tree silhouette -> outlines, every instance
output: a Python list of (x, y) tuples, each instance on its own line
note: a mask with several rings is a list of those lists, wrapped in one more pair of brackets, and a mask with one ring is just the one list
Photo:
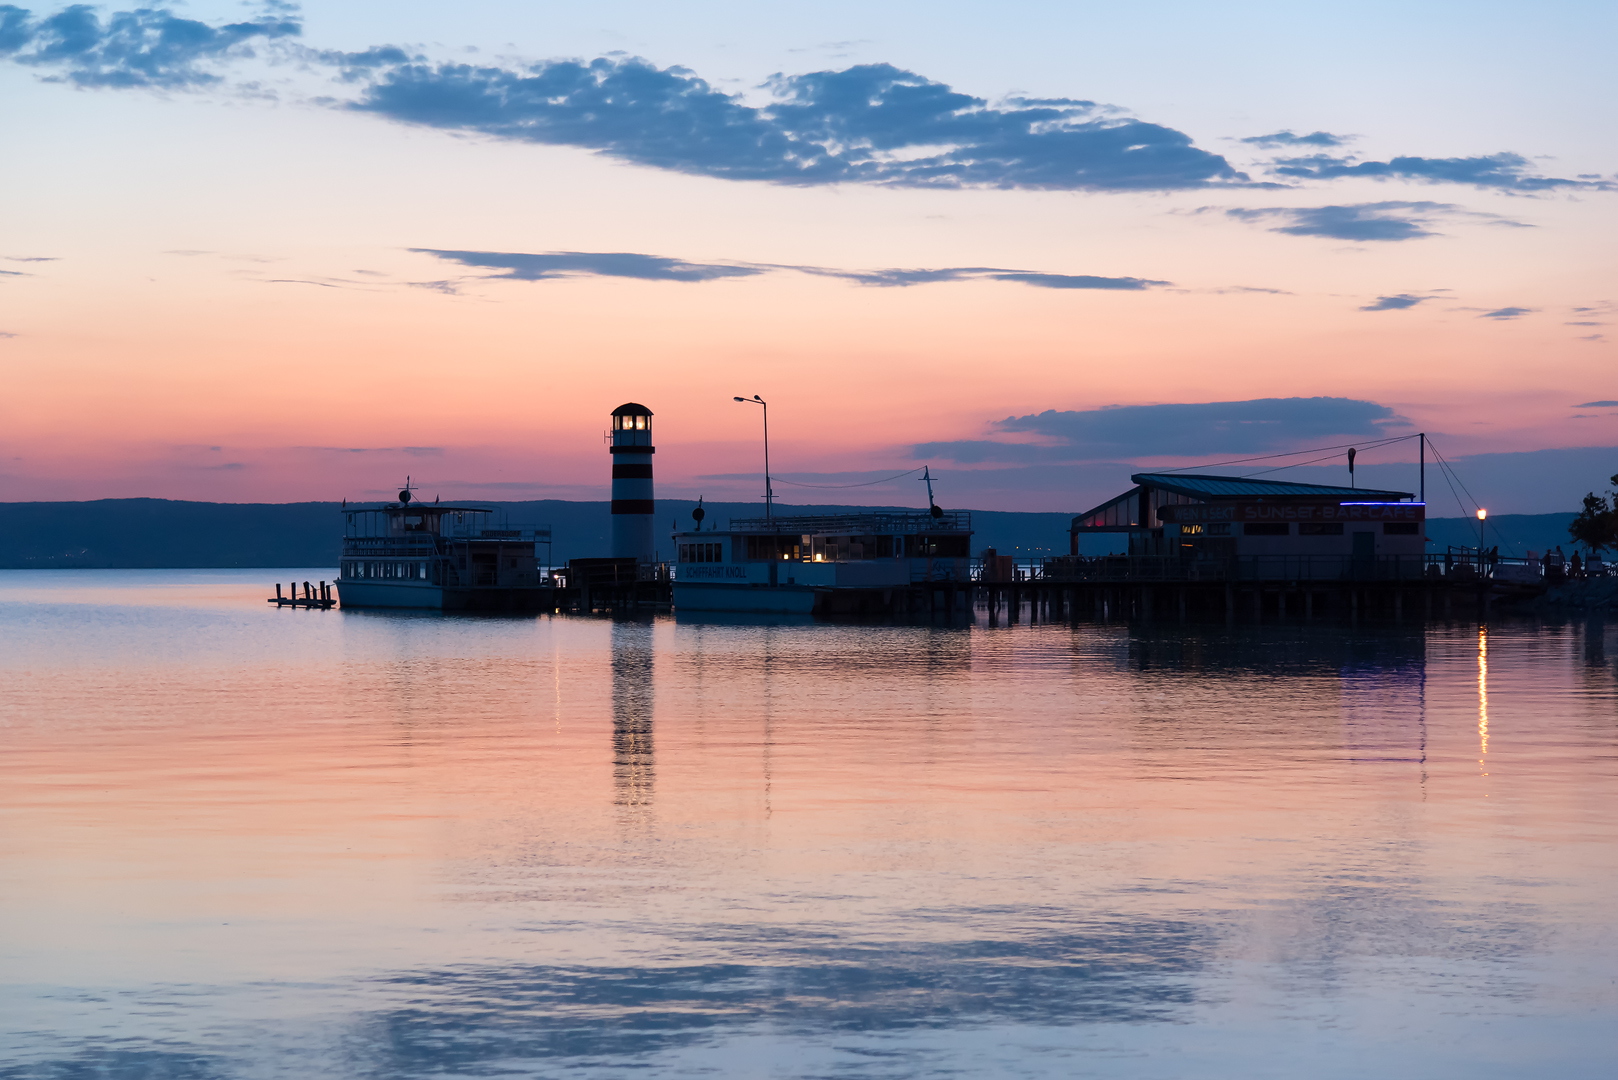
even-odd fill
[[(1583, 500), (1583, 509), (1568, 526), (1569, 533), (1575, 543), (1583, 545), (1592, 550), (1618, 549), (1618, 509), (1606, 499), (1591, 492)], [(1618, 474), (1614, 474), (1609, 481), (1613, 488), (1618, 489)], [(1614, 503), (1618, 503), (1618, 491), (1609, 491), (1614, 497)]]

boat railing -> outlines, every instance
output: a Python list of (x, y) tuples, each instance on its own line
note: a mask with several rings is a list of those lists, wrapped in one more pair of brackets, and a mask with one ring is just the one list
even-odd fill
[(445, 522), (441, 534), (446, 538), (460, 540), (511, 540), (525, 542), (549, 543), (552, 538), (552, 527), (547, 524), (518, 524), (510, 523), (497, 526), (472, 522)]
[(936, 518), (928, 512), (878, 512), (862, 514), (786, 516), (731, 518), (729, 524), (731, 532), (814, 535), (921, 534), (971, 532), (971, 511), (945, 511)]

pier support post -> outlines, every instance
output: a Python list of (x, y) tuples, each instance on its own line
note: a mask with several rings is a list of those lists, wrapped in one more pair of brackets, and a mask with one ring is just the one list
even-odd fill
[(1143, 620), (1150, 621), (1152, 616), (1153, 602), (1153, 597), (1152, 590), (1148, 587), (1142, 586), (1140, 590), (1140, 615)]
[(1394, 616), (1396, 621), (1402, 621), (1402, 590), (1396, 590), (1394, 596)]
[(1430, 586), (1423, 589), (1424, 603), (1424, 618), (1429, 621), (1432, 619), (1432, 590)]
[(1262, 617), (1262, 588), (1255, 587), (1253, 591), (1253, 613), (1255, 621), (1260, 621)]
[(1305, 619), (1313, 619), (1313, 611), (1314, 591), (1305, 589), (1304, 593), (1305, 613)]
[(1235, 592), (1234, 588), (1231, 584), (1227, 583), (1225, 587), (1225, 612), (1227, 624), (1233, 624), (1235, 617)]
[(1446, 588), (1444, 592), (1443, 603), (1444, 618), (1447, 621), (1452, 618), (1452, 589)]
[(1183, 623), (1187, 620), (1187, 596), (1185, 588), (1178, 589), (1178, 609), (1179, 621)]
[(1284, 620), (1286, 615), (1286, 591), (1284, 587), (1278, 594), (1278, 616)]

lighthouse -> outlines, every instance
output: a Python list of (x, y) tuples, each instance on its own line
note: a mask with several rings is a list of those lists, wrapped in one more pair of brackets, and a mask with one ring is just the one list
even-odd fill
[(652, 442), (650, 409), (635, 403), (627, 403), (614, 410), (611, 417), (610, 450), (612, 457), (612, 556), (618, 558), (632, 557), (644, 563), (654, 559), (653, 513), (654, 509), (652, 455), (656, 452)]

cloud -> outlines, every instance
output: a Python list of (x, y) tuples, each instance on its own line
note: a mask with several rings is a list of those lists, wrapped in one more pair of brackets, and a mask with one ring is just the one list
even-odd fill
[(1358, 310), (1365, 311), (1405, 310), (1434, 297), (1428, 296), (1419, 296), (1408, 294), (1399, 294), (1390, 296), (1380, 296), (1371, 304), (1363, 306)]
[(1598, 400), (1578, 404), (1571, 407), (1578, 408), (1599, 408), (1618, 407), (1618, 400)]
[(1505, 307), (1482, 313), (1479, 317), (1504, 321), (1516, 319), (1526, 314), (1533, 313), (1538, 309), (1519, 307)]
[(1194, 147), (1190, 137), (1168, 127), (1116, 116), (1094, 102), (1062, 98), (1012, 98), (994, 105), (888, 63), (770, 79), (773, 102), (757, 108), (714, 88), (684, 67), (658, 68), (638, 58), (600, 58), (590, 61), (552, 60), (515, 69), (459, 64), (402, 63), (380, 71), (350, 107), (404, 123), (490, 135), (502, 139), (585, 148), (633, 164), (710, 177), (803, 185), (849, 183), (920, 187), (985, 187), (1066, 190), (1174, 190), (1245, 180), (1223, 157)]
[[(1137, 291), (1170, 283), (1150, 279), (1049, 273), (989, 267), (853, 270), (808, 266), (736, 262), (704, 263), (640, 253), (600, 253), (578, 252), (519, 253), (427, 249), (410, 249), (413, 253), (424, 254), (470, 267), (506, 271), (486, 276), (491, 279), (533, 281), (592, 276), (692, 283), (760, 275), (775, 272), (797, 272), (880, 287), (905, 287), (951, 281), (978, 280), (1008, 281), (1041, 288)], [(412, 283), (452, 294), (457, 290), (452, 282)]]
[(59, 257), (6, 257), (6, 261), (29, 263), (37, 263), (55, 261), (59, 261)]
[(535, 281), (569, 277), (596, 276), (665, 281), (696, 282), (757, 275), (766, 272), (764, 268), (749, 265), (692, 263), (677, 259), (637, 253), (599, 253), (577, 252), (515, 253), (423, 249), (409, 249), (414, 252), (425, 254), (471, 267), (506, 271), (490, 277), (514, 280)]
[(1598, 321), (1569, 321), (1563, 325), (1585, 327), (1597, 327), (1607, 325), (1606, 323)]
[(1453, 204), (1422, 201), (1383, 201), (1372, 203), (1302, 207), (1233, 208), (1223, 211), (1227, 216), (1249, 223), (1275, 223), (1269, 231), (1287, 235), (1320, 237), (1355, 242), (1382, 242), (1410, 240), (1442, 235), (1430, 227), (1437, 218), (1485, 219), (1490, 224), (1518, 227), (1531, 227), (1490, 214), (1468, 211)]
[(1383, 180), (1393, 179), (1432, 183), (1453, 183), (1498, 190), (1533, 193), (1557, 189), (1608, 189), (1611, 185), (1604, 182), (1539, 176), (1531, 173), (1527, 159), (1515, 153), (1503, 152), (1492, 155), (1458, 158), (1395, 157), (1385, 162), (1373, 161), (1358, 162), (1351, 156), (1316, 155), (1276, 159), (1270, 168), (1274, 174), (1295, 179), (1316, 180), (1362, 177)]
[(1048, 289), (1089, 289), (1135, 291), (1171, 284), (1166, 281), (1128, 277), (1109, 277), (1089, 275), (1071, 275), (977, 267), (926, 269), (887, 269), (864, 271), (841, 270), (813, 267), (781, 267), (821, 276), (826, 276), (879, 287), (903, 287), (949, 281), (978, 280), (1008, 281)]
[(35, 276), (24, 272), (18, 271), (0, 270), (0, 275), (9, 277), (20, 276)]
[(82, 87), (183, 89), (216, 83), (222, 78), (200, 66), (207, 62), (252, 56), (250, 43), (295, 37), (301, 33), (301, 21), (288, 13), (269, 14), (255, 20), (214, 26), (178, 17), (165, 10), (144, 8), (112, 13), (104, 25), (91, 6), (77, 3), (43, 19), (35, 19), (29, 10), (10, 5), (0, 5), (0, 56), (25, 65), (62, 70), (65, 80)]
[[(213, 25), (146, 6), (99, 17), (89, 5), (77, 4), (42, 19), (15, 5), (0, 5), (0, 55), (81, 87), (187, 89), (221, 83), (217, 69), (265, 47), (270, 56), (323, 69), (358, 96), (317, 101), (409, 124), (512, 141), (583, 148), (626, 163), (718, 179), (802, 185), (863, 184), (915, 187), (1096, 191), (1164, 191), (1253, 184), (1221, 155), (1201, 149), (1182, 131), (1125, 115), (1121, 109), (1078, 98), (1009, 96), (993, 102), (891, 64), (875, 63), (767, 79), (761, 105), (718, 89), (688, 69), (620, 55), (497, 65), (438, 62), (391, 44), (347, 52), (295, 45), (303, 27), (295, 6), (274, 2), (253, 20)], [(1274, 159), (1267, 167), (1289, 181), (1358, 177), (1452, 183), (1528, 193), (1568, 188), (1610, 189), (1608, 180), (1539, 177), (1520, 154), (1505, 152), (1465, 158), (1396, 157), (1384, 162), (1323, 153)], [(1349, 138), (1320, 130), (1301, 135), (1285, 130), (1241, 140), (1246, 146), (1335, 150)]]
[(1331, 436), (1380, 436), (1387, 426), (1404, 423), (1390, 408), (1372, 402), (1346, 398), (1316, 397), (1312, 398), (1274, 398), (1227, 402), (1117, 406), (1079, 411), (1053, 411), (1008, 418), (993, 425), (997, 434), (1032, 436), (1040, 441), (964, 440), (918, 444), (911, 450), (914, 458), (946, 458), (961, 464), (1016, 463), (1261, 452)]
[(12, 339), (18, 337), (17, 333), (11, 332), (0, 331), (0, 339)]
[(1324, 131), (1318, 131), (1305, 135), (1297, 135), (1289, 130), (1283, 130), (1271, 134), (1244, 138), (1239, 141), (1264, 149), (1283, 147), (1306, 146), (1332, 148), (1344, 145), (1351, 137), (1332, 134)]

